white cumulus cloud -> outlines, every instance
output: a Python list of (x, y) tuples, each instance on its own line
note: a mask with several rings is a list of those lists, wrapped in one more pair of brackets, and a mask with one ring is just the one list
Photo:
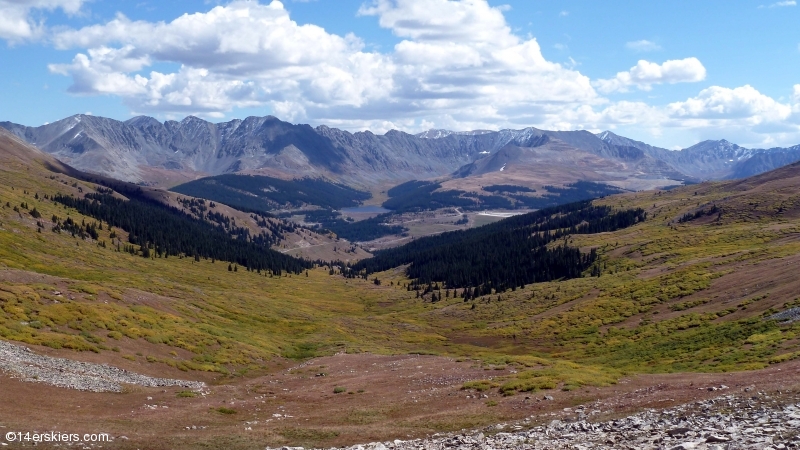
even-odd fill
[(715, 86), (702, 90), (699, 95), (682, 102), (674, 102), (667, 107), (671, 116), (681, 118), (736, 120), (775, 121), (780, 121), (788, 118), (791, 113), (791, 106), (779, 102), (761, 93), (751, 86), (747, 85), (733, 89)]
[(744, 145), (756, 146), (795, 145), (800, 138), (800, 106), (800, 85), (794, 85), (793, 104), (782, 103), (760, 92), (749, 84), (736, 88), (729, 88), (714, 86), (702, 90), (697, 96), (667, 105), (666, 112), (669, 118), (665, 123), (668, 126), (697, 131), (700, 137), (723, 136)]
[[(132, 108), (138, 111), (192, 112), (203, 113), (227, 111), (234, 107), (252, 107), (274, 102), (277, 106), (295, 102), (324, 105), (347, 105), (355, 107), (383, 96), (391, 85), (392, 68), (390, 62), (381, 54), (361, 52), (362, 44), (356, 37), (331, 35), (315, 25), (297, 25), (278, 1), (263, 5), (253, 2), (238, 1), (226, 6), (218, 6), (206, 13), (186, 14), (168, 23), (160, 22), (132, 21), (121, 15), (107, 23), (59, 33), (52, 39), (58, 48), (88, 48), (87, 54), (79, 53), (70, 64), (50, 64), (50, 71), (72, 76), (71, 92), (81, 94), (116, 94), (124, 98)], [(179, 64), (175, 72), (144, 71), (157, 62)]]
[[(486, 126), (538, 123), (544, 126), (560, 111), (603, 102), (585, 75), (545, 59), (536, 40), (517, 37), (505, 21), (504, 8), (490, 6), (485, 0), (379, 0), (363, 5), (357, 14), (377, 17), (379, 25), (404, 39), (388, 52), (369, 52), (355, 35), (338, 36), (314, 25), (297, 25), (279, 0), (268, 3), (237, 1), (202, 13), (186, 14), (170, 22), (133, 21), (122, 15), (106, 23), (56, 33), (52, 40), (59, 49), (83, 49), (70, 63), (50, 64), (50, 71), (72, 77), (71, 92), (78, 94), (116, 94), (137, 112), (221, 114), (238, 107), (266, 106), (285, 119), (337, 124), (349, 128), (363, 128), (372, 124), (400, 123), (406, 130), (415, 123), (430, 122)], [(164, 71), (164, 63), (178, 68)]]
[[(393, 48), (373, 51), (357, 35), (336, 35), (314, 24), (299, 25), (281, 3), (235, 0), (198, 13), (186, 14), (169, 21), (132, 20), (121, 14), (109, 21), (77, 29), (54, 29), (47, 42), (72, 54), (62, 62), (49, 64), (50, 71), (71, 78), (70, 92), (77, 95), (111, 95), (122, 99), (132, 112), (177, 117), (191, 113), (217, 119), (239, 108), (260, 108), (285, 120), (380, 132), (397, 129), (413, 132), (428, 128), (445, 128), (457, 130), (537, 127), (546, 129), (641, 130), (658, 137), (668, 130), (710, 138), (739, 138), (740, 145), (775, 142), (792, 145), (800, 142), (800, 84), (795, 85), (788, 101), (778, 101), (749, 86), (731, 88), (712, 86), (685, 100), (657, 107), (644, 101), (613, 101), (601, 95), (637, 89), (646, 91), (659, 84), (699, 82), (706, 78), (706, 69), (696, 57), (655, 63), (644, 60), (611, 78), (591, 81), (573, 61), (567, 66), (546, 60), (536, 38), (515, 35), (505, 19), (507, 8), (491, 6), (486, 0), (373, 0), (361, 6), (357, 14), (371, 18), (401, 40)], [(82, 0), (45, 0), (35, 1), (0, 0), (0, 4), (25, 4), (28, 12), (50, 4), (76, 13)], [(634, 51), (656, 50), (657, 44), (644, 40), (626, 44)]]
[(414, 40), (427, 41), (440, 41), (466, 43), (481, 46), (504, 46), (513, 45), (519, 40), (511, 32), (503, 14), (503, 8), (492, 7), (484, 0), (451, 1), (447, 0), (375, 0), (369, 4), (364, 4), (357, 13), (364, 16), (377, 16), (381, 27), (389, 29), (397, 36)]
[(50, 11), (61, 8), (67, 14), (77, 14), (85, 0), (0, 0), (0, 39), (5, 39), (13, 43), (15, 42), (40, 38), (45, 31), (43, 20), (34, 17), (36, 9)]
[(631, 86), (635, 86), (641, 90), (650, 90), (653, 84), (695, 82), (704, 80), (706, 76), (706, 69), (697, 58), (692, 57), (679, 60), (669, 60), (661, 64), (641, 60), (628, 71), (620, 72), (613, 78), (596, 80), (594, 84), (602, 93), (609, 93), (617, 91), (624, 92), (628, 91)]

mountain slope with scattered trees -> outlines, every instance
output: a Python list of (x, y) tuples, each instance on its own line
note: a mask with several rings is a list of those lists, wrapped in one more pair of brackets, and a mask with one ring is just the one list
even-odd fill
[[(53, 197), (55, 201), (99, 220), (109, 226), (121, 228), (128, 233), (130, 244), (139, 246), (143, 257), (157, 256), (164, 257), (184, 255), (188, 257), (218, 260), (239, 264), (249, 270), (268, 270), (274, 273), (285, 271), (296, 273), (311, 267), (312, 263), (279, 253), (269, 248), (275, 243), (275, 236), (265, 233), (251, 237), (250, 230), (244, 227), (213, 225), (209, 222), (196, 219), (185, 213), (157, 202), (134, 198), (124, 200), (114, 196), (111, 190), (103, 190), (97, 193), (90, 193), (81, 198), (59, 194)], [(70, 222), (60, 222), (58, 217), (53, 221), (70, 226)], [(127, 250), (133, 248), (126, 245)]]

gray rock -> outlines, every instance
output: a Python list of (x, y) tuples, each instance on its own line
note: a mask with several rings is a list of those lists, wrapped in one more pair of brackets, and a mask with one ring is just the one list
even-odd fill
[(123, 384), (137, 385), (147, 387), (175, 386), (199, 390), (205, 388), (205, 383), (196, 381), (190, 381), (149, 377), (105, 364), (97, 364), (39, 355), (27, 348), (0, 340), (0, 370), (15, 378), (28, 382), (35, 382), (49, 384), (54, 386), (86, 391), (99, 392), (121, 392)]
[[(659, 411), (649, 410), (624, 418), (600, 423), (592, 423), (584, 419), (573, 421), (553, 419), (547, 425), (524, 429), (535, 417), (524, 420), (516, 424), (503, 424), (502, 428), (514, 431), (485, 435), (476, 431), (435, 436), (409, 441), (396, 440), (382, 444), (394, 450), (418, 450), (422, 449), (441, 450), (470, 450), (485, 449), (506, 450), (627, 449), (724, 450), (736, 448), (780, 450), (797, 447), (799, 433), (786, 420), (800, 414), (800, 403), (780, 406), (765, 399), (758, 403), (750, 399), (729, 395), (715, 399), (687, 404)], [(346, 450), (364, 450), (378, 448), (375, 443), (350, 447)], [(485, 428), (494, 432), (501, 428), (494, 426)]]
[(671, 436), (685, 435), (693, 429), (682, 427), (679, 428), (670, 429), (667, 433)]
[(706, 438), (706, 442), (709, 443), (718, 443), (729, 442), (730, 438), (722, 436), (712, 434)]

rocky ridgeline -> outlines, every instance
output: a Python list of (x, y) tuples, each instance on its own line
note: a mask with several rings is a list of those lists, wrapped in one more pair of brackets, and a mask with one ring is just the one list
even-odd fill
[[(347, 450), (398, 450), (423, 449), (427, 450), (492, 449), (498, 450), (513, 449), (620, 449), (711, 450), (745, 449), (776, 450), (800, 448), (800, 396), (789, 398), (794, 404), (784, 405), (762, 393), (740, 397), (731, 395), (693, 403), (659, 411), (649, 410), (621, 419), (598, 423), (587, 422), (583, 409), (577, 409), (578, 419), (570, 422), (554, 420), (547, 425), (524, 430), (505, 432), (509, 425), (499, 425), (467, 434), (448, 435), (416, 440), (373, 443), (348, 447)], [(510, 428), (521, 428), (520, 424)]]
[(0, 340), (0, 369), (11, 376), (29, 382), (38, 382), (66, 388), (96, 392), (121, 392), (123, 383), (148, 387), (177, 386), (197, 390), (204, 388), (206, 383), (195, 381), (188, 381), (173, 379), (155, 378), (146, 376), (103, 364), (97, 364), (39, 355), (27, 348)]

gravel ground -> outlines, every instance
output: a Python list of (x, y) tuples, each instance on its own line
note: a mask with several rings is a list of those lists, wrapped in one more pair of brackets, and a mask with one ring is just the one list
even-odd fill
[(545, 426), (523, 429), (530, 419), (515, 425), (502, 424), (469, 433), (440, 436), (424, 439), (365, 444), (347, 447), (348, 450), (423, 449), (427, 450), (492, 449), (500, 450), (509, 449), (619, 449), (714, 450), (745, 449), (776, 450), (800, 448), (800, 396), (776, 400), (765, 394), (752, 391), (741, 396), (729, 395), (663, 410), (649, 410), (621, 419), (598, 423), (586, 421), (591, 412), (580, 408), (575, 409), (576, 418), (570, 422), (554, 420)]
[(13, 344), (0, 340), (0, 370), (15, 378), (21, 379), (28, 382), (38, 382), (66, 388), (96, 392), (121, 392), (123, 383), (148, 387), (177, 386), (198, 390), (206, 387), (204, 382), (149, 377), (107, 365), (82, 362), (40, 355), (23, 346)]

